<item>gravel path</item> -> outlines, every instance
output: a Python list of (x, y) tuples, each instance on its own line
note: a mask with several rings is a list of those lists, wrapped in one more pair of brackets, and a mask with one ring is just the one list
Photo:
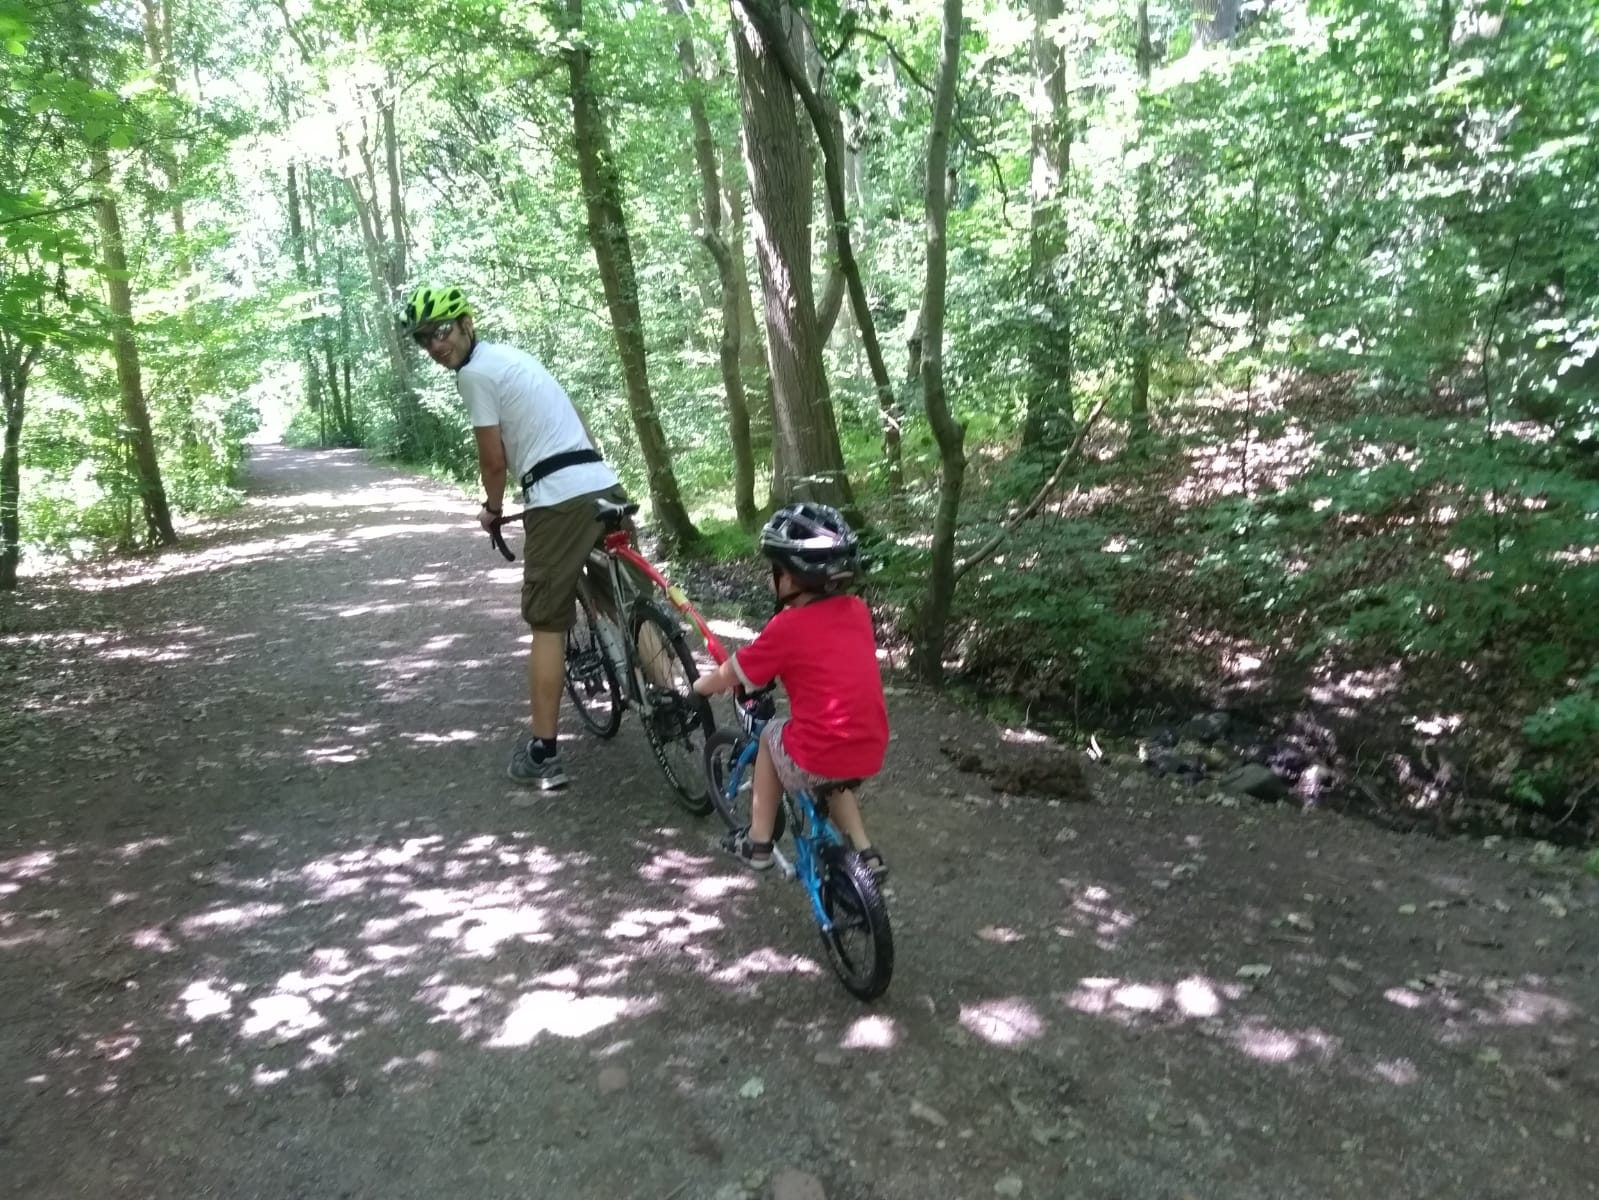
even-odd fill
[(501, 773), (526, 701), (515, 579), (446, 490), (344, 453), (261, 448), (252, 462), (247, 506), (169, 554), (34, 585), (0, 606), (0, 1197), (452, 1198), (890, 1200), (959, 1198), (1578, 1197), (1599, 1195), (1598, 932), (1594, 881), (1477, 844), (1427, 841), (1285, 809), (1225, 807), (1124, 768), (1089, 767), (1094, 803), (1002, 796), (950, 765), (949, 746), (996, 746), (1004, 732), (902, 686), (890, 698), (896, 740), (867, 816), (891, 860), (898, 971), (887, 998), (867, 1008), (830, 977), (798, 889), (747, 875), (715, 854), (712, 823), (676, 811), (633, 720), (607, 745), (562, 725), (575, 787), (557, 798), (529, 798)]

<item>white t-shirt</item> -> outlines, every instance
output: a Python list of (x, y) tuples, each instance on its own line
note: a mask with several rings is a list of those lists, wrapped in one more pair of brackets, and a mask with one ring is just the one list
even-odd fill
[[(508, 464), (508, 491), (517, 490), (519, 478), (535, 464), (557, 453), (592, 448), (578, 413), (564, 390), (535, 358), (515, 347), (479, 341), (456, 375), (457, 387), (474, 427), (499, 426)], [(604, 462), (576, 464), (554, 472), (535, 484), (524, 497), (528, 507), (547, 507), (578, 496), (618, 486), (618, 477), (610, 466)]]

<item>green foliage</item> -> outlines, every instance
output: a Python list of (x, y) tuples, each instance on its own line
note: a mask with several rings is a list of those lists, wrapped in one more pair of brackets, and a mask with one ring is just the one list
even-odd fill
[[(1599, 23), (1584, 0), (1435, 5), (1379, 0), (1250, 6), (1238, 38), (1202, 50), (1189, 3), (1150, 6), (1153, 64), (1147, 88), (1134, 65), (1132, 6), (1118, 0), (1068, 0), (1060, 21), (1036, 31), (1026, 5), (971, 4), (951, 164), (945, 377), (970, 455), (960, 549), (968, 553), (1040, 486), (1051, 464), (1014, 453), (1040, 383), (1069, 383), (1079, 418), (1103, 395), (1110, 418), (1059, 497), (962, 582), (954, 646), (971, 682), (1047, 702), (1109, 711), (1166, 688), (1221, 685), (1218, 647), (1242, 641), (1294, 671), (1391, 661), (1424, 678), (1468, 678), (1482, 719), (1529, 750), (1513, 789), (1529, 805), (1557, 804), (1592, 761), (1599, 625), (1599, 139), (1590, 131), (1599, 97)], [(724, 9), (586, 3), (582, 33), (556, 29), (547, 7), (469, 2), (415, 11), (372, 0), (178, 14), (176, 87), (155, 70), (138, 21), (88, 0), (46, 7), (0, 3), (0, 264), (0, 377), (21, 436), (21, 538), (33, 556), (138, 542), (135, 492), (113, 370), (95, 204), (104, 187), (124, 211), (135, 329), (167, 488), (183, 513), (228, 505), (259, 397), (293, 396), (284, 436), (298, 445), (360, 445), (474, 486), (473, 442), (449, 375), (392, 337), (393, 292), (420, 278), (459, 281), (479, 304), (481, 334), (532, 350), (572, 394), (636, 495), (646, 488), (577, 176), (562, 46), (585, 39), (624, 197), (654, 398), (679, 481), (719, 557), (743, 558), (749, 541), (732, 520), (716, 271), (698, 237), (699, 187), (686, 96), (703, 98), (725, 185), (743, 188), (739, 106)], [(806, 9), (858, 169), (848, 179), (851, 231), (874, 319), (904, 411), (905, 492), (889, 492), (877, 398), (848, 312), (826, 351), (830, 391), (853, 481), (872, 519), (883, 603), (910, 621), (925, 590), (939, 460), (905, 356), (922, 302), (927, 92), (938, 54), (936, 6), (917, 0), (863, 7), (829, 1)], [(1040, 111), (1034, 37), (1063, 50), (1069, 171), (1054, 200), (1028, 200)], [(1135, 358), (1151, 364), (1153, 433), (1124, 449)], [(381, 126), (393, 115), (404, 250), (395, 241)], [(816, 286), (829, 266), (828, 225), (813, 194)], [(691, 37), (701, 75), (683, 82), (676, 44)]]
[(1591, 671), (1565, 695), (1546, 704), (1525, 721), (1523, 727), (1529, 744), (1536, 749), (1554, 751), (1572, 759), (1590, 764), (1599, 759), (1599, 666)]

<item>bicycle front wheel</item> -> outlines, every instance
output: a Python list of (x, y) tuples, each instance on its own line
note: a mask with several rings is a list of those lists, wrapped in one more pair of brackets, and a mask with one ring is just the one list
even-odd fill
[[(754, 768), (753, 760), (740, 777), (738, 790), (730, 795), (728, 790), (734, 768), (746, 745), (742, 731), (724, 727), (712, 733), (705, 742), (704, 765), (706, 787), (716, 810), (730, 830), (744, 828), (751, 824)], [(785, 831), (784, 806), (780, 802), (771, 839), (775, 842), (781, 839)]]
[(822, 906), (831, 926), (821, 932), (830, 963), (846, 990), (863, 1001), (878, 999), (888, 988), (893, 972), (894, 948), (886, 904), (872, 872), (855, 852), (833, 844), (822, 852), (820, 885)]
[(604, 652), (597, 615), (590, 601), (580, 592), (577, 597), (575, 621), (567, 636), (564, 663), (565, 687), (581, 721), (590, 731), (602, 738), (610, 738), (618, 732), (623, 712), (621, 688), (614, 668)]
[(643, 600), (635, 609), (632, 626), (635, 651), (635, 669), (639, 694), (643, 698), (642, 723), (653, 752), (680, 806), (693, 815), (706, 815), (714, 809), (706, 784), (704, 765), (705, 743), (715, 729), (710, 704), (692, 690), (699, 671), (679, 623), (655, 603)]

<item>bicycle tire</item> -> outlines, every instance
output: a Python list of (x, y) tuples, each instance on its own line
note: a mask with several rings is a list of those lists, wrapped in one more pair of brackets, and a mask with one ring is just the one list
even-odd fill
[(592, 733), (603, 739), (610, 739), (619, 731), (624, 709), (621, 686), (612, 663), (605, 654), (599, 634), (599, 627), (592, 603), (580, 592), (575, 600), (576, 618), (567, 636), (564, 660), (565, 687), (580, 720)]
[[(887, 990), (893, 974), (894, 950), (886, 903), (870, 870), (856, 852), (831, 844), (821, 851), (820, 872), (821, 903), (833, 928), (820, 931), (830, 964), (847, 991), (862, 1001), (876, 1000)], [(861, 934), (861, 948), (871, 951), (869, 956), (846, 946), (846, 936)]]
[[(749, 824), (752, 816), (753, 764), (746, 772), (738, 792), (733, 798), (727, 798), (725, 785), (744, 743), (743, 731), (723, 727), (715, 732), (705, 741), (704, 758), (707, 791), (719, 815), (730, 830), (741, 829)], [(772, 835), (773, 843), (781, 839), (785, 830), (785, 806), (779, 803)]]
[[(679, 623), (655, 603), (645, 600), (636, 605), (631, 623), (638, 694), (645, 699), (640, 718), (655, 757), (681, 808), (693, 815), (705, 816), (715, 809), (703, 774), (704, 743), (714, 731), (714, 719), (709, 702), (692, 691), (699, 671)], [(645, 628), (652, 629), (656, 649), (648, 650), (639, 643)], [(664, 672), (672, 676), (670, 684), (656, 682)]]

